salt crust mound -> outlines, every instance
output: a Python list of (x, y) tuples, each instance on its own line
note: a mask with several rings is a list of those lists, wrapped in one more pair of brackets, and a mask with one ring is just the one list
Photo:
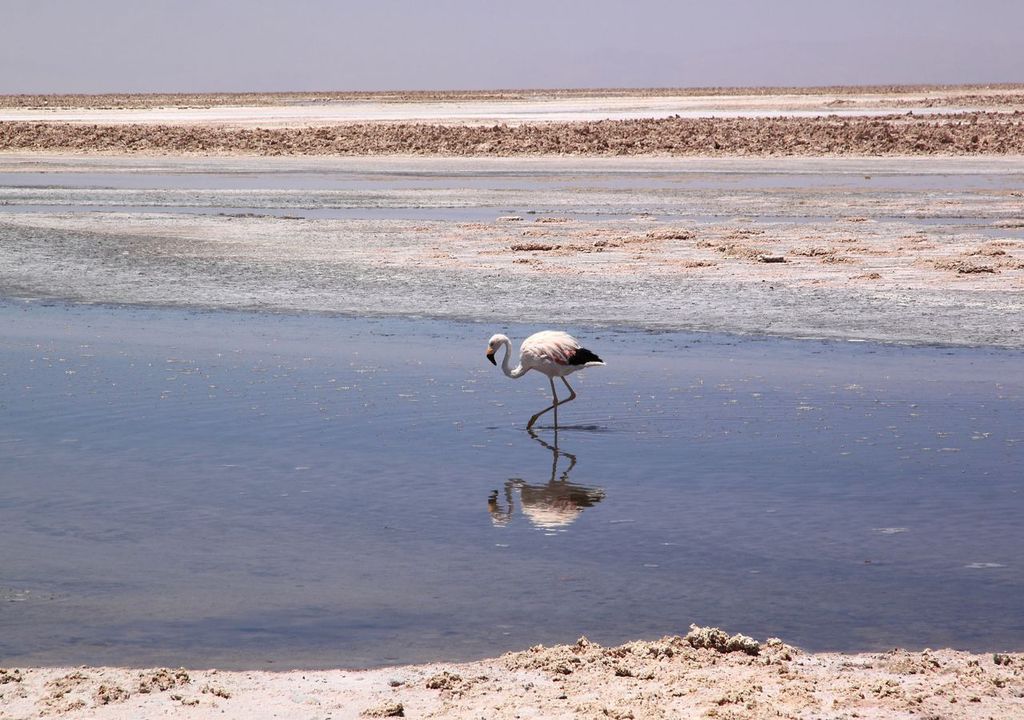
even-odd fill
[(1024, 717), (1024, 653), (974, 654), (949, 650), (934, 650), (852, 654), (805, 653), (775, 638), (762, 642), (713, 627), (691, 626), (689, 634), (605, 647), (582, 638), (572, 645), (540, 646), (479, 662), (399, 667), (365, 671), (226, 672), (214, 670), (95, 668), (0, 669), (0, 717), (28, 718), (85, 717), (109, 720), (128, 718), (250, 719), (292, 717), (333, 718), (389, 717), (470, 719), (579, 718), (623, 719), (716, 718), (723, 720), (862, 718), (917, 720), (921, 718), (1017, 720)]

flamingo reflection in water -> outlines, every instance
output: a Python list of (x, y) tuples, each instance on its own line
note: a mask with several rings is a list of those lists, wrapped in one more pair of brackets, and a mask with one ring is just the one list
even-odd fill
[[(552, 452), (552, 466), (550, 480), (545, 484), (530, 484), (519, 478), (511, 478), (504, 483), (504, 508), (499, 501), (499, 490), (493, 490), (488, 499), (488, 507), (494, 526), (506, 526), (513, 517), (516, 494), (522, 512), (534, 526), (543, 529), (562, 529), (573, 523), (584, 509), (593, 506), (605, 497), (604, 489), (587, 487), (569, 482), (569, 475), (577, 463), (576, 455), (559, 449), (557, 428), (554, 437), (554, 446), (540, 438), (532, 429), (528, 432), (532, 438)], [(558, 461), (561, 456), (568, 458), (568, 467), (558, 476)]]

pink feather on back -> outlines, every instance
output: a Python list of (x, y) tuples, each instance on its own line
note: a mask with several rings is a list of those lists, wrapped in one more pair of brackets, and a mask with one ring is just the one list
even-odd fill
[(542, 331), (528, 337), (521, 346), (522, 363), (537, 367), (549, 362), (559, 365), (568, 365), (570, 360), (581, 346), (572, 336), (560, 331)]

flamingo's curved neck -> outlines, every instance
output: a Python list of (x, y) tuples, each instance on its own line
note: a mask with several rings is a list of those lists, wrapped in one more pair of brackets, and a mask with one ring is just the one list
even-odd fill
[(504, 374), (510, 378), (516, 379), (522, 376), (526, 371), (521, 363), (514, 368), (510, 367), (510, 359), (512, 352), (511, 342), (507, 338), (504, 342), (505, 350), (501, 368)]

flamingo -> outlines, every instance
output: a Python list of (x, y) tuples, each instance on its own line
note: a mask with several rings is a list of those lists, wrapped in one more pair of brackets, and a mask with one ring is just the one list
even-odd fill
[[(488, 340), (487, 359), (496, 366), (495, 354), (502, 345), (506, 348), (501, 367), (505, 375), (517, 380), (530, 370), (536, 370), (548, 376), (552, 392), (552, 405), (533, 415), (528, 422), (527, 430), (531, 429), (541, 415), (554, 409), (555, 425), (557, 429), (557, 407), (576, 398), (576, 393), (566, 380), (566, 376), (582, 368), (606, 365), (594, 352), (584, 348), (573, 336), (561, 331), (546, 330), (536, 333), (526, 338), (521, 345), (519, 365), (512, 369), (510, 365), (511, 340), (503, 334), (496, 334)], [(559, 377), (570, 392), (569, 397), (559, 401), (554, 382), (554, 377)]]

